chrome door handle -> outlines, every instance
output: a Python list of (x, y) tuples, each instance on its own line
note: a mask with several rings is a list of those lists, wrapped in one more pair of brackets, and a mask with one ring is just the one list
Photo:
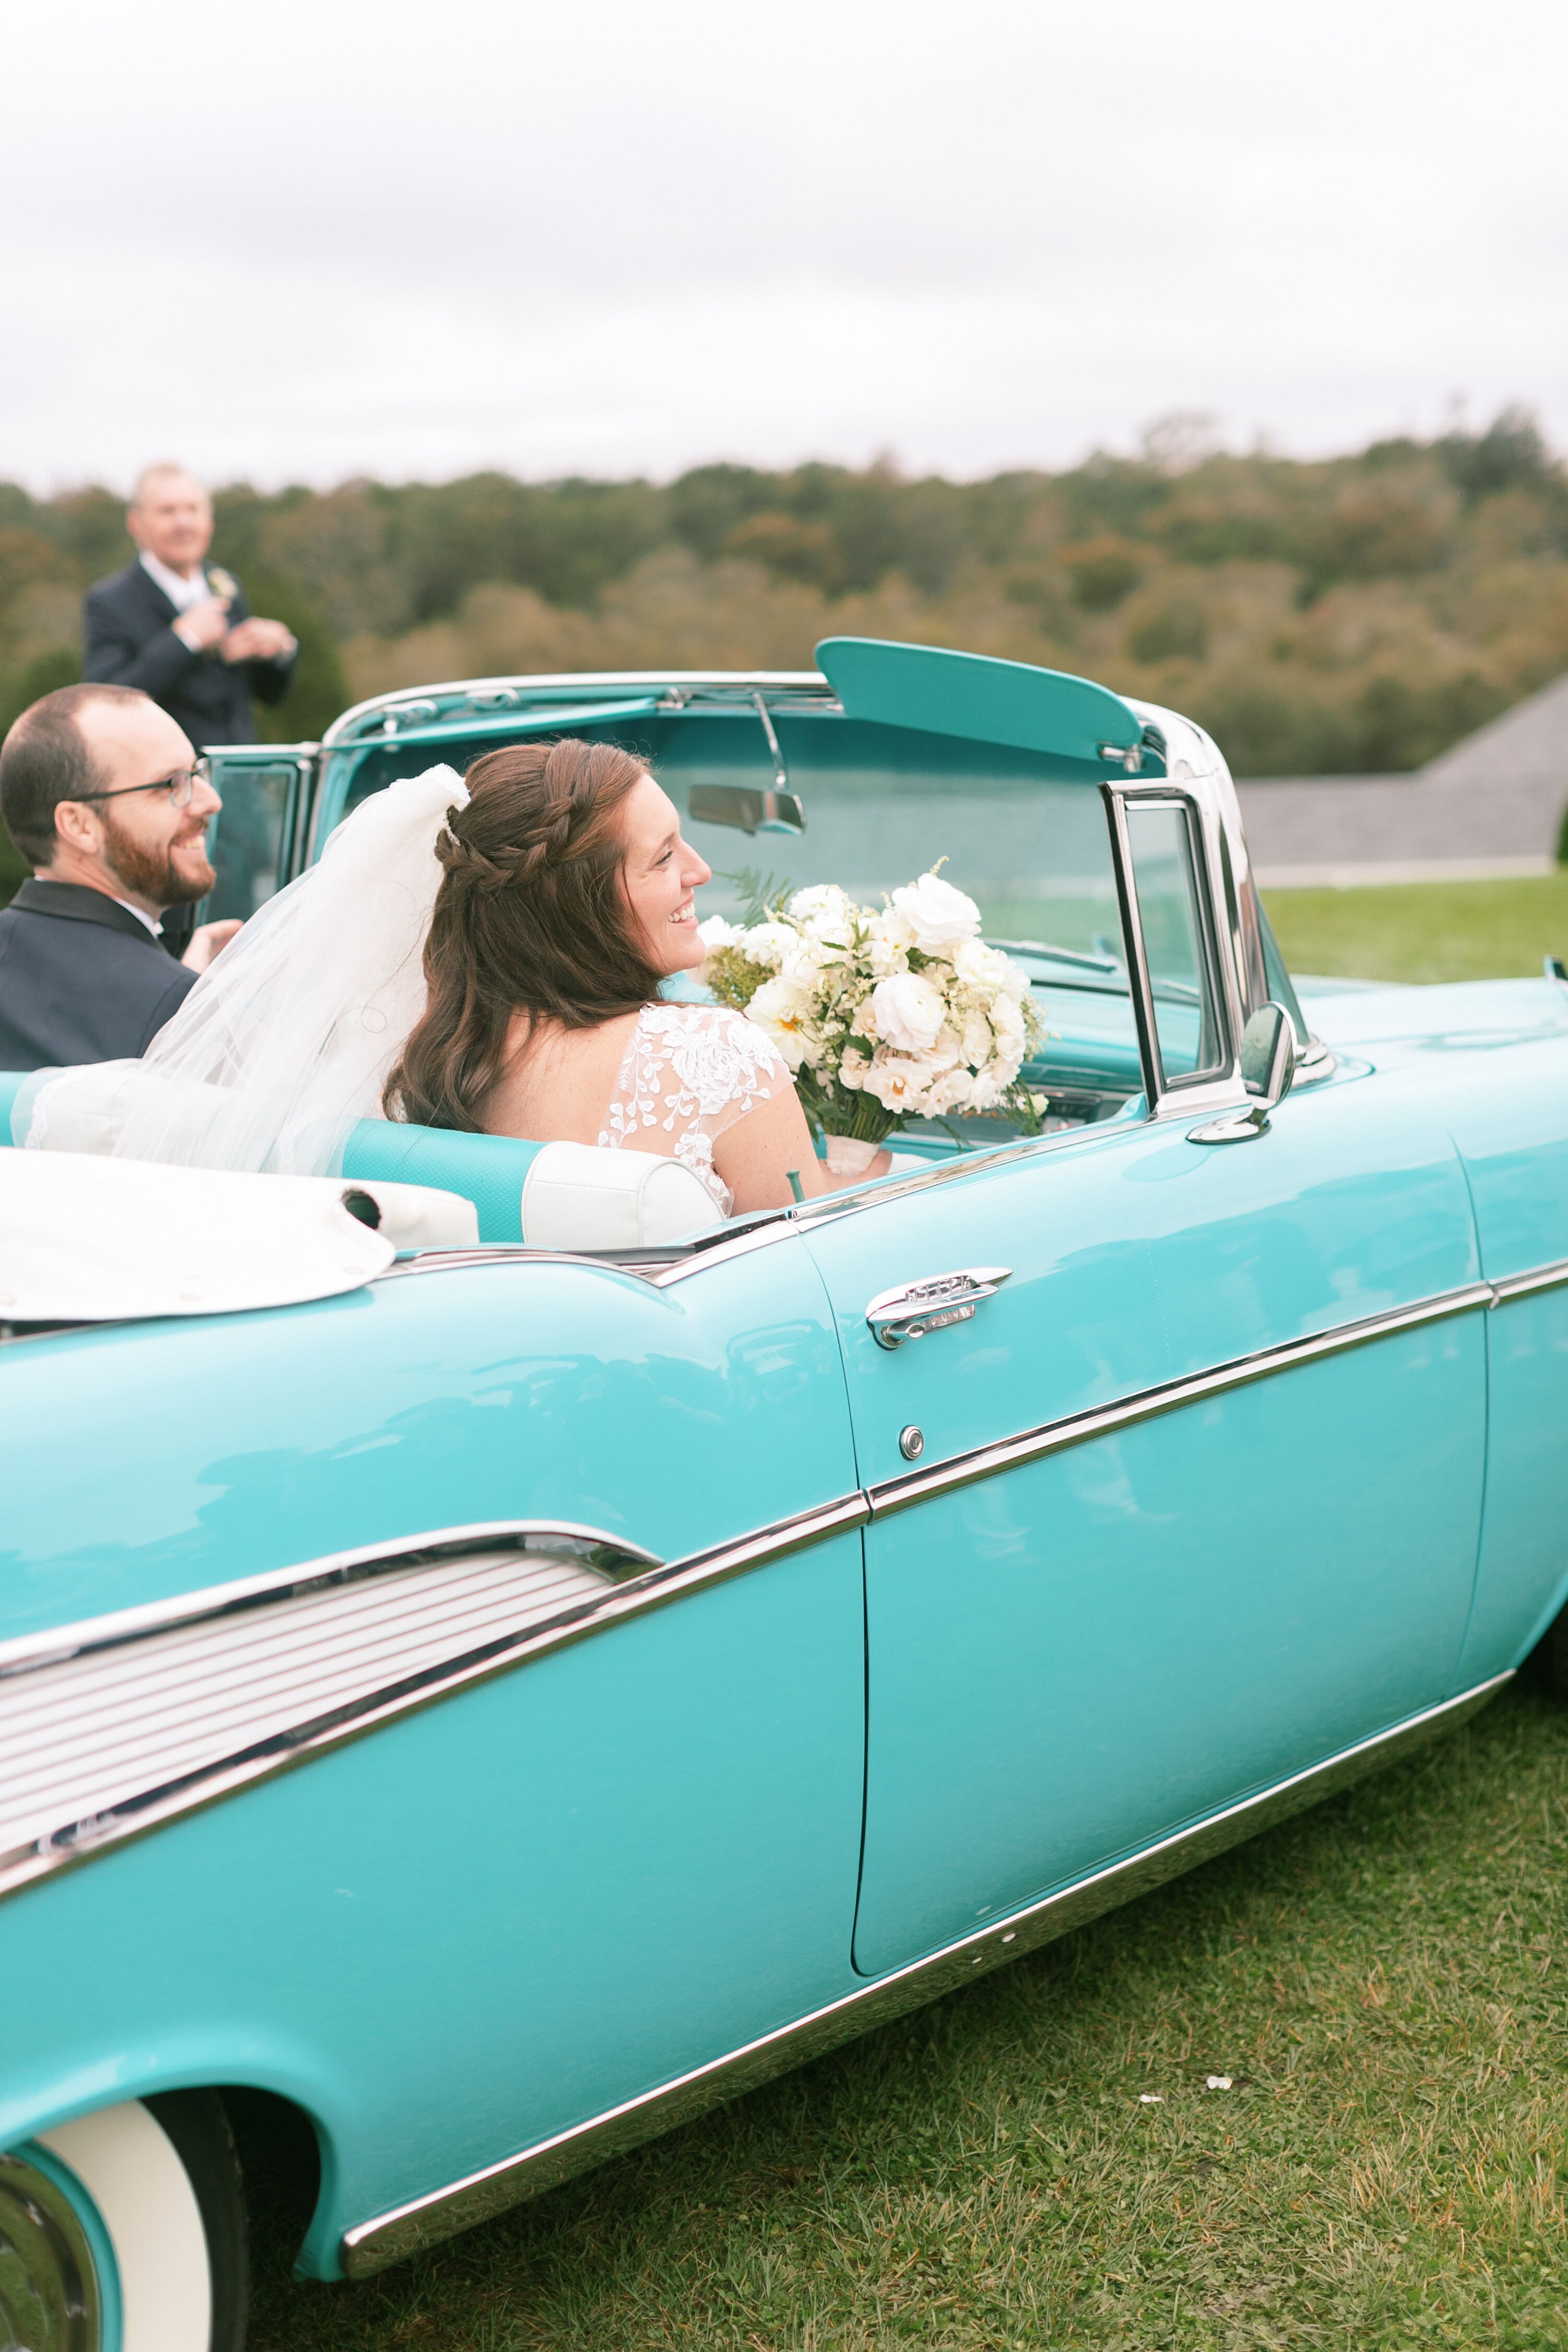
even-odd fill
[(995, 1295), (998, 1286), (1011, 1276), (1011, 1268), (979, 1267), (948, 1273), (886, 1291), (873, 1298), (866, 1307), (866, 1320), (878, 1345), (894, 1350), (907, 1339), (917, 1339), (932, 1330), (972, 1318), (978, 1305)]

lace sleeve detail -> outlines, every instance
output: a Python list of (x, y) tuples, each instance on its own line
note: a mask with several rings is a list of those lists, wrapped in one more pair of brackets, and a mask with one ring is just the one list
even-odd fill
[(661, 1003), (644, 1009), (621, 1068), (599, 1139), (601, 1147), (666, 1151), (694, 1170), (727, 1213), (730, 1197), (712, 1170), (712, 1142), (746, 1114), (793, 1086), (791, 1074), (776, 1046), (762, 1029), (729, 1008)]

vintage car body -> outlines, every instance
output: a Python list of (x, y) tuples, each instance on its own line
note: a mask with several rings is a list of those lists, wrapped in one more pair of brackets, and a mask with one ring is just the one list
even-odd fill
[[(96, 2115), (182, 2089), (250, 2085), (300, 2107), (323, 2156), (301, 2273), (359, 2276), (1038, 1943), (1459, 1720), (1510, 1676), (1563, 1608), (1568, 1572), (1568, 988), (1555, 976), (1462, 988), (1292, 991), (1254, 891), (1234, 792), (1217, 749), (1190, 722), (1016, 666), (844, 640), (821, 649), (825, 676), (488, 681), (364, 705), (314, 747), (226, 753), (221, 912), (301, 869), (356, 794), (491, 742), (570, 729), (649, 748), (707, 856), (726, 844), (691, 793), (745, 790), (802, 881), (896, 884), (941, 855), (1024, 946), (1050, 1038), (1034, 1074), (1073, 1122), (1038, 1138), (925, 1135), (883, 1182), (641, 1252), (529, 1248), (518, 1203), (532, 1146), (372, 1126), (355, 1135), (344, 1173), (445, 1184), (479, 1206), (480, 1247), (407, 1255), (348, 1294), (285, 1308), (28, 1331), (0, 1346), (5, 1508), (0, 1587), (0, 2147), (73, 2196), (69, 2133)], [(963, 1269), (1006, 1270), (962, 1318), (889, 1349), (866, 1321), (874, 1297)], [(1241, 1073), (1242, 1030), (1270, 1000), (1288, 1008), (1300, 1048), (1294, 1088), (1263, 1116)], [(26, 1087), (5, 1100), (20, 1141)]]

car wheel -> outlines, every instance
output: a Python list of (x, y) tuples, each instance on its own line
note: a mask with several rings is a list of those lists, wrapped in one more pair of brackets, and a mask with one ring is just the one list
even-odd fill
[(115, 2105), (58, 2127), (0, 2157), (0, 2342), (26, 2352), (243, 2352), (247, 2296), (246, 2221), (238, 2164), (222, 2102), (211, 2092), (181, 2092)]

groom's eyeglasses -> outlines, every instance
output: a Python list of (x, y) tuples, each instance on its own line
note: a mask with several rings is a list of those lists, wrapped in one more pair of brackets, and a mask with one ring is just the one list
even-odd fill
[(211, 786), (211, 761), (202, 757), (190, 768), (174, 772), (160, 779), (134, 786), (115, 788), (108, 791), (73, 794), (71, 798), (84, 802), (100, 801), (143, 792), (164, 793), (174, 809), (182, 810), (189, 806), (198, 785)]

